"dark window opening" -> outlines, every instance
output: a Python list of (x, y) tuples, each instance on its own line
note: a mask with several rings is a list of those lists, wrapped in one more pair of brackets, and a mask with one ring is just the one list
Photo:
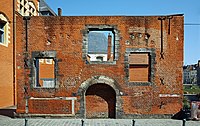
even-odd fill
[(89, 29), (88, 38), (88, 50), (87, 55), (89, 55), (90, 59), (88, 60), (93, 61), (101, 61), (99, 62), (106, 61), (113, 61), (114, 59), (115, 53), (114, 55), (115, 49), (115, 36), (113, 30), (114, 29)]
[(55, 87), (55, 62), (53, 58), (37, 58), (34, 60), (35, 76), (35, 87), (53, 88)]
[(102, 56), (98, 56), (96, 57), (97, 61), (103, 61), (103, 57)]
[(5, 23), (0, 22), (0, 43), (4, 43), (4, 34), (5, 30), (4, 32), (5, 24)]

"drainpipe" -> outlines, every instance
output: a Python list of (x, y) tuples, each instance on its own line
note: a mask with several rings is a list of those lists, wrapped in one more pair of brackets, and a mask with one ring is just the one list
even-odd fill
[(16, 7), (16, 2), (17, 1), (13, 0), (13, 104), (16, 105), (16, 17), (15, 13)]
[(174, 16), (167, 16), (168, 22), (168, 33), (170, 36), (170, 30), (171, 22), (170, 22), (173, 17)]
[(157, 19), (161, 21), (161, 48), (160, 55), (161, 55), (160, 59), (164, 59), (164, 55), (163, 46), (163, 20), (167, 19), (164, 17), (160, 17)]
[(26, 54), (28, 51), (28, 20), (30, 20), (30, 17), (29, 16), (25, 16), (24, 18), (23, 16), (23, 20), (25, 20), (25, 42), (26, 40), (25, 48)]
[(29, 80), (29, 78), (26, 72), (28, 72), (25, 70), (29, 69), (29, 61), (28, 57), (29, 59), (28, 52), (28, 20), (30, 20), (30, 17), (29, 16), (25, 16), (24, 18), (23, 16), (23, 19), (25, 22), (24, 21), (25, 25), (25, 47), (24, 58), (24, 62), (25, 76), (24, 74), (25, 78), (24, 77), (25, 81), (24, 89), (25, 99), (25, 112), (27, 115), (29, 111), (28, 104), (28, 98), (29, 100), (28, 91), (28, 85), (27, 80)]

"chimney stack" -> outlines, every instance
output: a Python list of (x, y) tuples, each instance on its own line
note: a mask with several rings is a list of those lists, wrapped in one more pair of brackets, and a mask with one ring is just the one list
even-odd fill
[(60, 8), (58, 8), (58, 16), (62, 16), (62, 9)]
[(111, 44), (112, 40), (112, 37), (109, 32), (108, 37), (108, 42), (107, 55), (107, 60), (108, 62), (111, 58), (111, 46), (112, 42)]

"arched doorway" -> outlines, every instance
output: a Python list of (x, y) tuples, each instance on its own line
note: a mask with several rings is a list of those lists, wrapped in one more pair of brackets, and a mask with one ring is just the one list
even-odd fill
[[(98, 97), (99, 97), (102, 99), (98, 101), (103, 101), (107, 103), (107, 110), (108, 116), (106, 117), (109, 117), (109, 105), (111, 106), (112, 104), (109, 100), (105, 98), (106, 100), (103, 99), (104, 97), (100, 95), (100, 96), (96, 95), (98, 94), (104, 94), (111, 95), (113, 96), (108, 98), (113, 98), (115, 102), (115, 106), (113, 103), (114, 109), (114, 111), (113, 111), (111, 112), (112, 109), (110, 108), (110, 117), (113, 118), (122, 118), (122, 112), (123, 112), (121, 99), (120, 92), (121, 88), (117, 82), (113, 79), (106, 76), (92, 76), (92, 77), (83, 82), (80, 86), (77, 93), (78, 99), (77, 101), (80, 103), (79, 110), (76, 114), (76, 117), (79, 118), (85, 118), (87, 117), (86, 114), (91, 108), (90, 107), (87, 111), (86, 108), (86, 104), (88, 105), (90, 105), (86, 103), (86, 97), (91, 96), (93, 96), (92, 93)], [(99, 90), (95, 89), (99, 86), (101, 87), (101, 90)], [(113, 92), (109, 94), (104, 92)], [(113, 113), (114, 116), (111, 116), (112, 115), (111, 113), (113, 112)], [(94, 91), (90, 91), (91, 90), (95, 90), (95, 93)], [(95, 116), (94, 118), (96, 118)], [(107, 102), (108, 101), (110, 102)]]
[(86, 117), (89, 118), (115, 118), (116, 113), (116, 94), (114, 89), (110, 86), (106, 84), (98, 83), (96, 84), (94, 84), (88, 87), (85, 94), (86, 106)]

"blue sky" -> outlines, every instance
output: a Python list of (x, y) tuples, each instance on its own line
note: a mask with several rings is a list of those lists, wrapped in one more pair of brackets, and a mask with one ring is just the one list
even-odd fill
[(180, 14), (184, 14), (185, 19), (185, 24), (194, 24), (192, 25), (184, 25), (184, 63), (185, 65), (198, 63), (197, 62), (200, 58), (200, 0), (46, 0), (46, 2), (57, 14), (57, 8), (62, 8), (62, 15), (67, 16), (78, 16), (83, 15), (81, 16), (96, 15), (100, 16), (113, 15), (125, 15), (138, 16), (159, 15)]

